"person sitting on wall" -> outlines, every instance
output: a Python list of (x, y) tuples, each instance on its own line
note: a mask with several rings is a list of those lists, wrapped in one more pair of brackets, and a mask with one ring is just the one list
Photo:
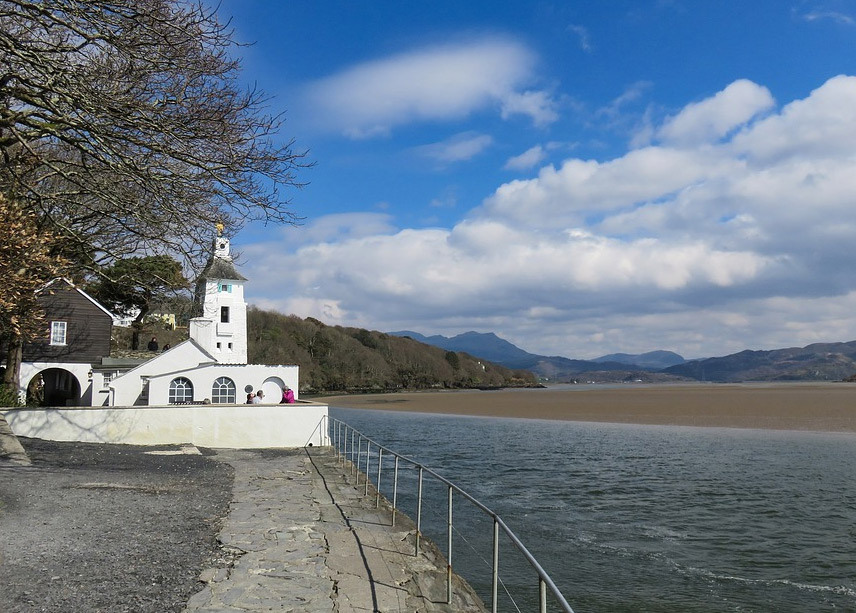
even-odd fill
[(158, 351), (159, 347), (156, 337), (153, 336), (151, 340), (149, 342), (147, 346), (148, 350), (151, 351)]
[(261, 404), (263, 401), (264, 396), (264, 392), (260, 389), (256, 394), (252, 401), (253, 404)]
[(253, 392), (247, 393), (247, 397), (246, 404), (252, 404), (254, 403), (255, 395)]
[(166, 352), (167, 351), (171, 348), (171, 346), (168, 342), (167, 344), (165, 344), (162, 350), (162, 351)]
[(294, 393), (288, 386), (284, 386), (283, 389), (281, 404), (286, 403), (295, 403)]

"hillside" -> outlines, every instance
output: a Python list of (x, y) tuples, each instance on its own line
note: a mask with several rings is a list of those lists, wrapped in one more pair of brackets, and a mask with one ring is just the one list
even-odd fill
[(542, 356), (529, 353), (491, 333), (468, 332), (451, 338), (438, 335), (427, 337), (411, 331), (403, 331), (390, 334), (403, 335), (444, 348), (454, 348), (510, 368), (529, 370), (545, 380), (564, 382), (661, 382), (693, 380), (715, 382), (764, 381), (841, 381), (856, 376), (856, 341), (841, 343), (818, 343), (803, 347), (764, 351), (744, 351), (730, 355), (686, 362), (682, 356), (670, 351), (653, 351), (641, 354), (614, 353), (591, 360), (577, 360), (559, 356)]
[(722, 382), (757, 381), (840, 381), (848, 378), (856, 373), (856, 341), (812, 344), (805, 347), (763, 351), (754, 351), (748, 350), (726, 356), (693, 361), (667, 368), (661, 372), (703, 381)]
[(530, 372), (512, 370), (460, 352), (445, 350), (413, 340), (364, 329), (327, 325), (314, 318), (303, 319), (292, 315), (288, 316), (251, 307), (248, 312), (249, 362), (254, 363), (283, 364), (298, 364), (300, 368), (301, 393), (372, 391), (449, 388), (488, 388), (537, 385), (536, 377)]

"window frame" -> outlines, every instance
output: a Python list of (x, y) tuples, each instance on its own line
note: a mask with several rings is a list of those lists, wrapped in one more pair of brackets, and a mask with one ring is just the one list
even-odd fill
[(52, 346), (67, 346), (68, 322), (60, 320), (51, 321), (49, 344)]
[(212, 404), (236, 404), (237, 400), (237, 388), (235, 382), (229, 377), (222, 376), (217, 378), (212, 384), (211, 395), (211, 400)]
[[(185, 377), (177, 377), (170, 381), (168, 396), (168, 403), (173, 404), (193, 402), (194, 388), (192, 381)], [(178, 392), (181, 392), (180, 397)]]

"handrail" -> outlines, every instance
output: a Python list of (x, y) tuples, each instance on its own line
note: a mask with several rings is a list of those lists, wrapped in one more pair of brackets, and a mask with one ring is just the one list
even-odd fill
[(380, 505), (380, 485), (383, 456), (387, 454), (394, 456), (395, 460), (392, 509), (392, 522), (394, 526), (397, 500), (399, 460), (404, 461), (418, 468), (417, 509), (415, 547), (418, 554), (420, 541), (423, 489), (423, 474), (428, 474), (447, 486), (447, 603), (452, 604), (452, 512), (453, 492), (457, 493), (493, 520), (493, 535), (492, 613), (497, 613), (498, 599), (499, 552), (499, 530), (502, 530), (536, 573), (538, 577), (540, 613), (547, 613), (547, 590), (551, 593), (559, 607), (566, 613), (574, 613), (559, 589), (547, 573), (512, 530), (507, 526), (500, 516), (455, 484), (422, 464), (385, 447), (361, 433), (343, 421), (329, 416), (328, 433), (337, 456), (351, 461), (358, 486), (363, 446), (365, 440), (365, 495), (367, 495), (370, 479), (370, 454), (372, 444), (378, 449), (377, 484), (377, 505)]

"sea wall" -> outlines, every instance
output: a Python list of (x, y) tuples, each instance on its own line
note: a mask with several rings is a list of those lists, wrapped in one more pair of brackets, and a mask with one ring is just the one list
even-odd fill
[(73, 407), (8, 409), (2, 412), (15, 435), (49, 440), (152, 445), (188, 443), (204, 447), (242, 449), (300, 447), (311, 445), (320, 446), (329, 444), (326, 433), (327, 404), (301, 401), (290, 405), (209, 405), (114, 407)]

